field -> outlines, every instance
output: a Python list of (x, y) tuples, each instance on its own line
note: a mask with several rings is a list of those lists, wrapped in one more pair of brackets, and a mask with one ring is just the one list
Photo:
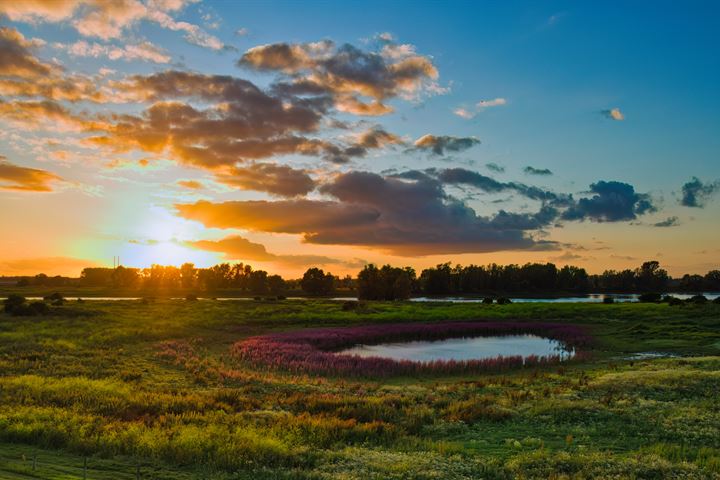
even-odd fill
[[(13, 317), (0, 312), (0, 478), (15, 479), (137, 479), (331, 479), (692, 478), (720, 478), (720, 305), (614, 304), (523, 304), (373, 303), (345, 312), (341, 303), (323, 300), (251, 301), (211, 301), (159, 300), (68, 303), (47, 317)], [(557, 365), (535, 365), (494, 373), (393, 375), (383, 378), (294, 373), (247, 363), (231, 354), (234, 343), (249, 337), (317, 327), (358, 326), (383, 322), (504, 321), (583, 325), (594, 339), (589, 358)], [(671, 352), (678, 357), (642, 359), (631, 355), (644, 352)]]

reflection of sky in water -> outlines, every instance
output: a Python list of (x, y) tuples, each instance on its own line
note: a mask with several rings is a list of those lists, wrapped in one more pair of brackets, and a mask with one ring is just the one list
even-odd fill
[(500, 356), (516, 356), (520, 355), (526, 357), (532, 355), (542, 356), (559, 355), (564, 359), (572, 357), (575, 351), (564, 351), (564, 346), (560, 341), (529, 335), (494, 336), (466, 338), (456, 338), (434, 341), (420, 341), (389, 343), (374, 345), (358, 345), (337, 353), (343, 354), (358, 355), (364, 357), (384, 357), (399, 360), (423, 361), (438, 360), (464, 360), (494, 358)]

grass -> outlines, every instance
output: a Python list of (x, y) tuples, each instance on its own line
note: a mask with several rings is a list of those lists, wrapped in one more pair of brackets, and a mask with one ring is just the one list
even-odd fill
[[(591, 304), (525, 304), (497, 305), (430, 303), (370, 303), (358, 310), (343, 312), (341, 302), (321, 301), (239, 302), (161, 300), (145, 304), (139, 301), (67, 303), (63, 315), (43, 317), (12, 317), (0, 313), (0, 478), (81, 479), (83, 462), (88, 459), (88, 479), (134, 478), (139, 463), (143, 478), (213, 479), (262, 478), (330, 479), (535, 478), (720, 478), (720, 310), (719, 305)], [(296, 374), (253, 367), (230, 354), (233, 344), (248, 337), (320, 327), (356, 326), (374, 323), (437, 322), (464, 320), (546, 322), (582, 325), (595, 338), (591, 359), (560, 366), (541, 366), (498, 373), (405, 375), (382, 379)], [(628, 354), (647, 351), (675, 353), (682, 357), (631, 361)]]

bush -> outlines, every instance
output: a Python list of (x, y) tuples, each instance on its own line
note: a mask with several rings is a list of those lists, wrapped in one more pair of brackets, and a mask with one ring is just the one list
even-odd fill
[(512, 303), (512, 302), (509, 298), (505, 297), (501, 297), (497, 299), (497, 304), (503, 305)]
[(603, 303), (606, 304), (613, 304), (615, 303), (615, 299), (612, 297), (607, 296), (603, 297)]
[(30, 312), (30, 315), (46, 315), (50, 313), (50, 308), (45, 302), (41, 301), (37, 301), (29, 304), (28, 308)]
[(361, 301), (347, 301), (343, 302), (342, 307), (341, 307), (343, 311), (354, 311), (361, 310), (365, 308), (366, 308), (366, 303)]
[[(25, 299), (23, 297), (15, 296), (10, 296), (15, 298), (8, 298), (5, 303), (5, 311), (15, 316), (35, 316), (46, 315), (50, 313), (50, 308), (44, 301), (38, 301), (28, 304), (25, 303)], [(9, 299), (11, 303), (7, 303)]]
[(493, 304), (494, 301), (493, 298), (489, 297), (484, 297), (482, 301), (483, 304)]
[(716, 297), (713, 301), (714, 304), (720, 304), (720, 296)]
[(684, 303), (682, 300), (676, 297), (674, 297), (670, 296), (669, 298), (667, 297), (666, 296), (668, 305), (672, 306), (683, 305)]
[(10, 294), (4, 302), (4, 311), (7, 313), (12, 313), (17, 308), (25, 304), (26, 299), (22, 296), (15, 294)]
[(648, 292), (649, 293), (645, 293), (641, 294), (638, 298), (638, 301), (644, 303), (658, 303), (660, 302), (662, 298), (660, 293)]
[(197, 301), (198, 299), (198, 297), (196, 295), (192, 294), (188, 294), (185, 296), (185, 300), (188, 301)]
[(696, 295), (688, 299), (688, 303), (703, 304), (707, 303), (708, 301), (707, 297), (703, 295)]
[(52, 294), (44, 297), (44, 300), (48, 301), (52, 301), (56, 302), (59, 301), (61, 302), (65, 300), (62, 294), (58, 292), (55, 292)]

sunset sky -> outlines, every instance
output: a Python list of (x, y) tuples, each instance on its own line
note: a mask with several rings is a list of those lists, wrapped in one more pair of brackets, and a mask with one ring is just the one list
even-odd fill
[(202, 267), (225, 261), (240, 261), (293, 278), (312, 265), (338, 274), (355, 273), (367, 262), (425, 267), (441, 263), (520, 263), (542, 261), (583, 266), (593, 273), (634, 266), (655, 258), (673, 275), (705, 272), (720, 265), (720, 7), (714, 2), (593, 2), (248, 2), (173, 0), (0, 0), (0, 274), (78, 274), (85, 265), (111, 266), (115, 255), (127, 266), (192, 262)]

